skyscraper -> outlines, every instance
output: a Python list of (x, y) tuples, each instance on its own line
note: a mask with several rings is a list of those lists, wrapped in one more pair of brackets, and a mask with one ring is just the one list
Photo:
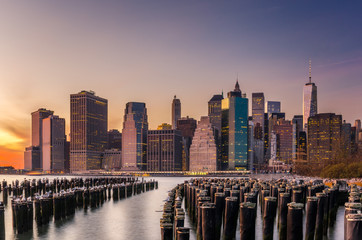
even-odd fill
[(341, 139), (342, 119), (342, 115), (336, 115), (333, 113), (324, 113), (322, 114), (318, 114), (308, 119), (307, 146), (307, 152), (308, 160), (310, 164), (316, 164), (313, 166), (324, 166), (330, 163), (336, 156), (336, 154), (340, 148)]
[(71, 116), (70, 127), (71, 144), (70, 149), (70, 165), (71, 171), (82, 171), (100, 169), (101, 167), (101, 155), (107, 144), (107, 124), (108, 104), (107, 100), (97, 96), (91, 91), (82, 91), (78, 93), (70, 95)]
[(231, 170), (246, 169), (248, 168), (248, 99), (242, 95), (239, 85), (237, 80), (234, 91), (230, 91), (228, 94), (228, 98), (222, 100), (222, 144), (221, 154), (222, 168)]
[(192, 141), (196, 127), (197, 127), (197, 122), (195, 119), (187, 117), (180, 118), (177, 122), (177, 130), (180, 130), (183, 138), (183, 155), (182, 166), (182, 170), (185, 171), (189, 170), (189, 162), (190, 154), (189, 152)]
[[(300, 157), (300, 154), (303, 148), (302, 148), (301, 144), (303, 144), (304, 143), (299, 140), (301, 140), (300, 136), (302, 131), (303, 131), (303, 116), (301, 115), (295, 115), (293, 118), (292, 122), (293, 124), (293, 157), (296, 161), (299, 155)], [(305, 148), (305, 145), (304, 146)]]
[(303, 92), (303, 117), (304, 131), (307, 131), (308, 122), (308, 118), (314, 116), (318, 113), (317, 100), (317, 87), (311, 80), (311, 62), (310, 60), (309, 71), (309, 82), (305, 84)]
[(180, 117), (181, 119), (181, 104), (180, 99), (177, 99), (175, 94), (172, 104), (172, 125), (173, 129), (176, 129), (177, 127), (177, 121)]
[(41, 108), (36, 111), (32, 113), (31, 112), (32, 118), (32, 146), (40, 148), (39, 149), (40, 153), (39, 164), (35, 164), (41, 169), (42, 169), (42, 162), (43, 164), (42, 157), (42, 139), (43, 123), (43, 119), (48, 117), (51, 115), (53, 115), (54, 111), (49, 110), (42, 108)]
[(359, 139), (359, 134), (361, 131), (361, 121), (362, 120), (359, 119), (355, 120), (355, 127), (354, 125), (355, 129), (355, 142), (357, 143), (362, 140), (362, 139)]
[(180, 130), (170, 129), (165, 124), (165, 127), (157, 130), (149, 130), (147, 138), (148, 139), (147, 144), (147, 171), (182, 171), (182, 138)]
[(54, 115), (50, 115), (50, 116), (44, 119), (42, 125), (43, 125), (42, 138), (42, 159), (43, 171), (64, 171), (65, 167), (65, 146), (66, 142), (65, 129), (65, 119), (59, 117)]
[(41, 153), (39, 149), (39, 147), (32, 146), (25, 148), (24, 157), (24, 169), (29, 171), (32, 170), (42, 170), (41, 167), (40, 157)]
[(197, 126), (190, 149), (190, 171), (200, 172), (201, 171), (216, 171), (218, 163), (217, 162), (217, 153), (216, 136), (217, 132), (212, 125), (208, 116), (202, 116)]
[(126, 105), (124, 119), (122, 134), (122, 170), (147, 170), (147, 157), (146, 153), (147, 149), (147, 143), (148, 121), (146, 104), (139, 102), (128, 102)]
[(122, 133), (115, 129), (111, 129), (113, 130), (109, 130), (107, 134), (108, 140), (107, 149), (116, 149), (121, 150), (122, 148)]
[(265, 109), (265, 101), (264, 94), (262, 93), (252, 93), (252, 120), (254, 124), (254, 137), (255, 149), (254, 153), (255, 163), (259, 165), (263, 164), (264, 162), (264, 144), (265, 132), (264, 128), (265, 118), (264, 120), (265, 114), (264, 115)]
[(268, 101), (267, 104), (267, 108), (268, 118), (270, 117), (272, 113), (280, 113), (281, 111), (281, 102), (277, 101)]
[(210, 119), (210, 121), (213, 127), (218, 130), (219, 134), (219, 137), (221, 137), (221, 102), (224, 98), (223, 99), (223, 95), (215, 95), (209, 100), (208, 105), (208, 115)]
[(283, 119), (281, 119), (276, 121), (276, 125), (275, 123), (272, 128), (272, 132), (276, 134), (277, 140), (277, 160), (281, 161), (288, 165), (292, 164), (293, 156), (293, 125), (291, 121), (287, 121)]

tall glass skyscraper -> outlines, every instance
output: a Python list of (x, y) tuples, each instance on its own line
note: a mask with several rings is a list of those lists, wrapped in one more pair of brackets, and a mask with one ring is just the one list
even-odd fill
[(318, 113), (317, 102), (317, 87), (314, 82), (313, 84), (311, 81), (311, 64), (309, 67), (309, 82), (305, 84), (303, 92), (303, 117), (304, 131), (307, 131), (308, 122), (308, 118), (314, 116)]
[(222, 100), (222, 148), (221, 152), (222, 168), (230, 170), (248, 169), (248, 99), (242, 96), (238, 81), (237, 80), (234, 91), (228, 92), (228, 98)]
[(135, 102), (130, 102), (126, 104), (122, 134), (122, 170), (147, 170), (147, 138), (148, 126), (147, 109), (145, 103)]
[(96, 96), (94, 92), (82, 91), (76, 94), (71, 94), (70, 99), (71, 112), (70, 129), (71, 142), (70, 143), (70, 165), (71, 171), (76, 171), (95, 170), (101, 168), (101, 155), (107, 145), (107, 131), (108, 109), (108, 101), (100, 97)]

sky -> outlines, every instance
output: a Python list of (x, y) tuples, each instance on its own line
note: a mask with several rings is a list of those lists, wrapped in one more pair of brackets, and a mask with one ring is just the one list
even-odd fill
[(67, 135), (69, 131), (70, 94), (85, 90), (94, 90), (98, 96), (108, 99), (108, 128), (121, 130), (125, 105), (131, 101), (145, 102), (148, 110), (150, 129), (155, 129), (160, 123), (171, 123), (171, 103), (174, 95), (181, 99), (182, 116), (189, 116), (199, 120), (200, 116), (207, 115), (207, 103), (213, 94), (226, 93), (234, 88), (235, 82), (238, 77), (241, 89), (249, 98), (253, 92), (264, 92), (267, 101), (281, 101), (283, 111), (289, 119), (298, 114), (302, 114), (302, 93), (304, 84), (308, 81), (308, 60), (312, 59), (312, 80), (318, 87), (318, 111), (342, 114), (344, 119), (353, 124), (355, 119), (362, 119), (362, 30), (362, 2), (326, 0), (316, 1), (222, 0), (134, 0), (130, 1), (114, 0), (73, 0), (54, 1), (0, 0), (0, 166), (11, 165), (17, 168), (23, 168), (23, 150), (31, 144), (31, 113), (39, 108), (51, 109), (58, 115), (66, 119)]

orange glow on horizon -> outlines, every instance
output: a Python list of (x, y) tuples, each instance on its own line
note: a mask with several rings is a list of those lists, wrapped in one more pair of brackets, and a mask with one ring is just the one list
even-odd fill
[(23, 152), (19, 151), (11, 151), (4, 149), (0, 149), (0, 165), (1, 167), (6, 166), (12, 166), (17, 169), (23, 169), (24, 167), (24, 156)]

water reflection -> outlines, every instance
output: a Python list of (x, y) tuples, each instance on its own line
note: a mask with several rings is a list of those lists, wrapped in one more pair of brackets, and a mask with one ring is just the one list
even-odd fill
[[(13, 228), (11, 204), (8, 203), (5, 207), (5, 217), (6, 239), (37, 239), (50, 239), (54, 240), (63, 239), (71, 240), (90, 239), (101, 239), (148, 240), (153, 240), (160, 239), (160, 231), (159, 220), (162, 214), (163, 201), (166, 199), (168, 191), (180, 183), (190, 178), (176, 177), (160, 177), (156, 178), (148, 178), (144, 180), (155, 179), (159, 181), (159, 186), (158, 190), (149, 191), (138, 195), (134, 195), (129, 199), (124, 199), (116, 201), (107, 199), (99, 208), (83, 210), (83, 208), (77, 208), (75, 214), (64, 219), (55, 222), (51, 219), (49, 223), (38, 227), (33, 220), (33, 231), (29, 231), (20, 235), (16, 235)], [(336, 217), (336, 224), (328, 229), (328, 239), (343, 239), (343, 225), (344, 207), (339, 207)], [(262, 239), (262, 220), (260, 212), (260, 204), (258, 204), (258, 212), (256, 220), (256, 239)], [(185, 219), (185, 227), (190, 227), (190, 240), (196, 240), (196, 231), (188, 216)], [(23, 179), (24, 176), (0, 175), (0, 179), (4, 178), (9, 182), (19, 179)], [(277, 221), (275, 221), (274, 228), (274, 239), (278, 239)], [(239, 222), (236, 232), (236, 239), (240, 239), (239, 228)], [(50, 181), (57, 177), (49, 176)], [(0, 199), (3, 200), (4, 193), (0, 195)]]

